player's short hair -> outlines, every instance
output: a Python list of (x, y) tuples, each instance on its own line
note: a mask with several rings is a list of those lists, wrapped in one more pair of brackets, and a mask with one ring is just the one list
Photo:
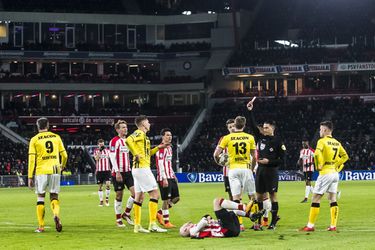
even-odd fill
[(98, 139), (97, 144), (102, 143), (104, 143), (104, 140), (102, 139)]
[(245, 127), (246, 123), (246, 118), (242, 116), (237, 116), (234, 121), (235, 125), (236, 130), (237, 129), (241, 129)]
[(226, 125), (228, 125), (235, 122), (235, 120), (233, 119), (229, 119), (226, 121)]
[(166, 132), (172, 132), (170, 128), (163, 128), (160, 133), (161, 136), (164, 136)]
[(38, 119), (37, 119), (36, 123), (38, 130), (41, 130), (48, 129), (49, 123), (48, 119), (46, 117), (42, 117)]
[(303, 139), (302, 137), (302, 142), (309, 142), (309, 141), (305, 136)]
[(117, 129), (119, 129), (121, 124), (123, 124), (127, 125), (127, 122), (124, 120), (119, 120), (114, 124), (114, 128)]
[(134, 122), (137, 127), (143, 122), (143, 121), (148, 119), (146, 115), (139, 115), (139, 116), (135, 118)]
[(274, 127), (276, 127), (276, 122), (273, 120), (267, 120), (263, 123), (266, 124), (268, 124)]
[(329, 120), (325, 121), (324, 121), (320, 123), (320, 126), (324, 126), (328, 128), (328, 129), (332, 131), (333, 129), (333, 125), (332, 121), (327, 121)]

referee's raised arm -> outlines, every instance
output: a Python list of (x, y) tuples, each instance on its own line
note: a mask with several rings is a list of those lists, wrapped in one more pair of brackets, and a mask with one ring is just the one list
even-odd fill
[(256, 98), (257, 97), (253, 97), (247, 104), (247, 108), (249, 112), (249, 119), (247, 119), (251, 122), (249, 124), (252, 132), (256, 139), (256, 141), (258, 141), (262, 135), (258, 127), (256, 122), (252, 111), (254, 106), (254, 102)]

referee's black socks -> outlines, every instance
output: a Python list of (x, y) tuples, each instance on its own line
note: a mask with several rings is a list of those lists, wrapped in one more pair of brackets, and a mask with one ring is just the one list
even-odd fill
[(271, 212), (272, 216), (271, 225), (276, 225), (276, 224), (278, 220), (278, 211), (279, 209), (278, 202), (272, 202)]

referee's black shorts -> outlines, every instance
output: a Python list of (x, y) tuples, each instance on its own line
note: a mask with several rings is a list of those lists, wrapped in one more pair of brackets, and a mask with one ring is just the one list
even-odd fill
[(162, 185), (162, 181), (158, 182), (159, 187), (162, 200), (175, 199), (173, 198), (179, 197), (179, 191), (177, 182), (174, 178), (172, 179), (167, 179), (168, 181), (168, 187), (163, 187)]
[(269, 167), (259, 166), (256, 173), (255, 186), (256, 184), (256, 192), (259, 193), (264, 193), (268, 192), (270, 193), (277, 192), (278, 190), (278, 168), (274, 167)]

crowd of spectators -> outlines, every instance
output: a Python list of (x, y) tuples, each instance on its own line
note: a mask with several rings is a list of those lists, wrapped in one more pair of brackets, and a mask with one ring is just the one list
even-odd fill
[(11, 141), (2, 135), (0, 135), (0, 175), (23, 175), (27, 174), (27, 164), (26, 166), (27, 158), (27, 148), (23, 144), (19, 143), (15, 143)]
[[(286, 165), (282, 169), (292, 169), (297, 170), (296, 165), (301, 147), (301, 140), (306, 137), (311, 143), (314, 148), (319, 137), (318, 130), (321, 120), (328, 119), (332, 119), (335, 125), (334, 137), (341, 141), (343, 145), (347, 150), (351, 159), (346, 167), (349, 169), (366, 169), (375, 167), (375, 105), (372, 103), (367, 104), (357, 99), (320, 99), (314, 98), (291, 101), (285, 98), (277, 98), (273, 99), (258, 99), (254, 111), (256, 119), (260, 123), (266, 120), (275, 120), (277, 125), (276, 133), (284, 139), (287, 149)], [(244, 115), (248, 114), (244, 101), (231, 99), (221, 104), (216, 104), (213, 109), (211, 114), (203, 124), (198, 135), (188, 149), (183, 152), (181, 159), (181, 163), (184, 171), (220, 171), (221, 167), (215, 164), (212, 156), (220, 137), (228, 133), (225, 124), (226, 120), (230, 118), (234, 118), (238, 115)]]
[[(373, 23), (374, 4), (371, 0), (356, 1), (352, 0), (345, 4), (338, 4), (333, 1), (318, 2), (314, 1), (284, 0), (286, 1), (263, 1), (255, 16), (247, 35), (242, 39), (240, 48), (234, 54), (228, 65), (234, 66), (295, 64), (314, 63), (329, 63), (363, 61), (373, 61), (375, 57), (375, 29)], [(284, 40), (284, 45), (275, 42)]]

